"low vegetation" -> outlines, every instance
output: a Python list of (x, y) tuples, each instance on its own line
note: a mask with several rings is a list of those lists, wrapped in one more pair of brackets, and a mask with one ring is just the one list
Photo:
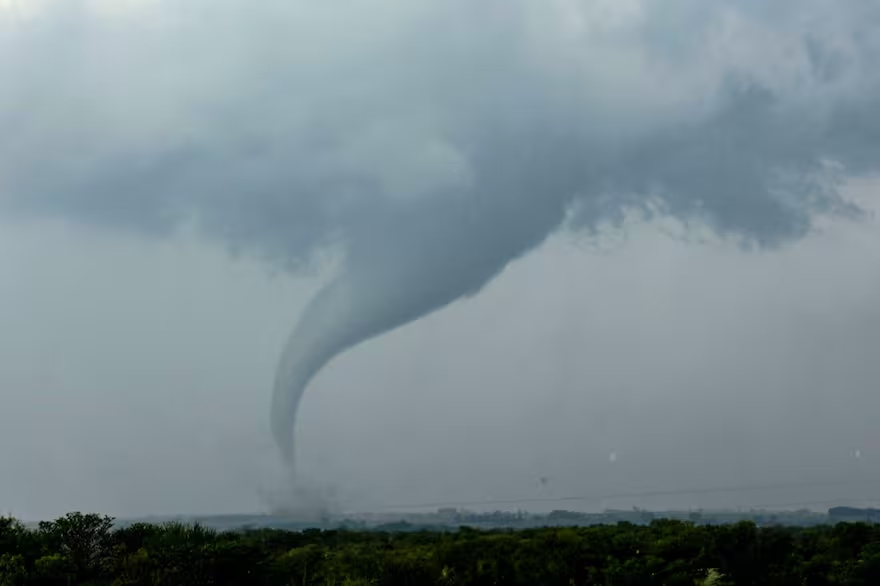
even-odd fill
[(880, 585), (880, 525), (852, 524), (804, 528), (759, 527), (750, 522), (716, 526), (697, 526), (688, 522), (660, 520), (647, 525), (622, 524), (606, 526), (483, 531), (465, 528), (450, 532), (308, 531), (297, 532), (268, 529), (218, 532), (195, 525), (173, 523), (161, 525), (137, 524), (116, 528), (110, 518), (97, 515), (74, 513), (31, 529), (12, 519), (0, 517), (0, 586), (29, 585), (209, 585), (454, 585), (487, 584), (532, 586), (549, 585), (777, 585)]

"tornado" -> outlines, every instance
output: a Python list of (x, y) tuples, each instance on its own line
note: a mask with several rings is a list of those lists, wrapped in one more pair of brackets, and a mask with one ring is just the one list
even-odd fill
[[(289, 472), (295, 472), (294, 430), (300, 403), (311, 381), (333, 359), (352, 347), (425, 316), (459, 299), (476, 293), (509, 263), (541, 242), (563, 221), (564, 204), (545, 205), (528, 213), (519, 207), (528, 200), (510, 201), (504, 214), (493, 208), (491, 213), (462, 215), (460, 206), (437, 207), (433, 210), (411, 209), (408, 214), (396, 217), (384, 240), (374, 237), (354, 246), (342, 270), (307, 303), (282, 352), (275, 378), (271, 410), (271, 428), (275, 443)], [(481, 239), (484, 245), (477, 249), (470, 246), (474, 239)], [(448, 237), (455, 232), (459, 238)]]

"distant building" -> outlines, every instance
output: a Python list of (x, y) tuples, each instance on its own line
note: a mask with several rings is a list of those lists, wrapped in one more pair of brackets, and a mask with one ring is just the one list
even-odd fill
[(831, 522), (857, 522), (880, 523), (880, 509), (870, 508), (859, 508), (842, 506), (829, 509), (828, 515)]
[(443, 508), (439, 508), (436, 513), (437, 518), (444, 522), (456, 522), (459, 518), (459, 512), (457, 508), (449, 507), (445, 507)]

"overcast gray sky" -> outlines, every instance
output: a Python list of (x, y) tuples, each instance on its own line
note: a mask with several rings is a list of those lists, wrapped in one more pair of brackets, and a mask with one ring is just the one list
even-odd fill
[[(300, 474), (350, 510), (416, 504), (853, 480), (854, 485), (639, 499), (646, 506), (739, 506), (866, 498), (880, 486), (878, 413), (880, 236), (875, 218), (880, 130), (875, 116), (880, 77), (868, 64), (878, 55), (878, 9), (869, 2), (614, 2), (401, 2), (268, 2), (260, 10), (240, 1), (0, 2), (0, 71), (11, 83), (0, 90), (0, 510), (35, 519), (77, 509), (118, 514), (242, 512), (266, 507), (265, 493), (278, 490), (279, 460), (268, 424), (274, 371), (286, 338), (313, 294), (334, 275), (352, 287), (391, 331), (338, 356), (309, 385), (297, 416), (296, 443)], [(658, 221), (613, 223), (633, 209), (660, 211)], [(598, 500), (564, 506), (617, 506), (633, 500)], [(682, 239), (681, 220), (698, 226)]]

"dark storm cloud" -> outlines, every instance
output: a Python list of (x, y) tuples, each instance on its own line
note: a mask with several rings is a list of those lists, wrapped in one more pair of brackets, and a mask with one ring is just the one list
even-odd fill
[(328, 249), (344, 259), (338, 275), (310, 304), (286, 352), (276, 387), (274, 426), (277, 441), (287, 456), (297, 404), (311, 377), (339, 352), (479, 290), (508, 264), (563, 226), (595, 228), (635, 208), (706, 224), (723, 235), (769, 247), (808, 234), (818, 214), (858, 212), (838, 195), (837, 186), (849, 175), (877, 171), (880, 152), (880, 78), (874, 65), (880, 56), (880, 15), (874, 4), (857, 0), (765, 3), (673, 0), (666, 2), (352, 2), (330, 8), (316, 2), (260, 3), (191, 0), (185, 3), (156, 2), (131, 17), (99, 17), (78, 2), (51, 4), (42, 17), (4, 31), (0, 73), (8, 82), (0, 92), (0, 202), (6, 211), (163, 235), (191, 222), (209, 237), (287, 268), (298, 268)]

